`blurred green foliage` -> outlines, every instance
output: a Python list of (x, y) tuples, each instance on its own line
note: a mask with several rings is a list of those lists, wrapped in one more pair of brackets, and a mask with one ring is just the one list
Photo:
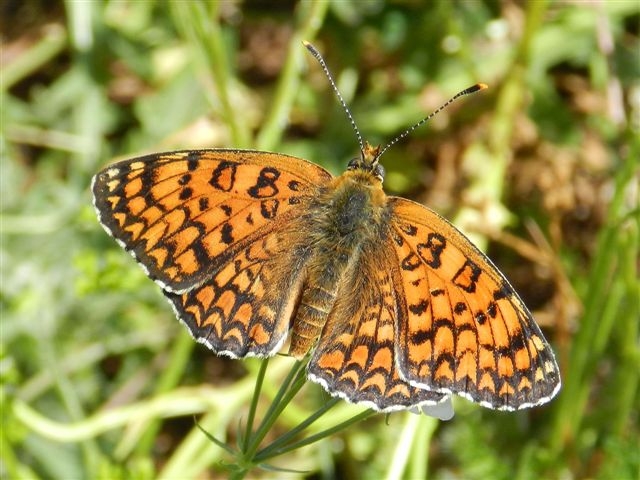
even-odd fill
[[(385, 154), (386, 190), (411, 197), (454, 219), (485, 247), (521, 293), (555, 347), (563, 372), (564, 390), (549, 406), (513, 414), (489, 411), (459, 400), (455, 419), (442, 423), (408, 414), (376, 415), (325, 441), (285, 455), (273, 464), (308, 472), (299, 477), (326, 478), (639, 478), (640, 285), (638, 280), (640, 140), (640, 4), (636, 1), (588, 3), (463, 1), (403, 2), (339, 0), (328, 2), (46, 2), (31, 0), (2, 4), (0, 253), (2, 257), (0, 370), (2, 411), (1, 478), (218, 478), (226, 474), (220, 462), (228, 457), (193, 424), (195, 414), (204, 430), (231, 441), (246, 414), (258, 364), (218, 358), (194, 343), (177, 321), (155, 285), (96, 223), (88, 188), (91, 176), (109, 161), (148, 152), (197, 147), (251, 147), (298, 155), (339, 173), (357, 150), (356, 139), (321, 71), (299, 42), (310, 39), (322, 51), (363, 134), (373, 143), (385, 143), (461, 89), (481, 80), (492, 89), (456, 103)], [(285, 411), (280, 428), (291, 428), (328, 397), (317, 387), (305, 386), (301, 401)], [(264, 390), (265, 406), (292, 360), (284, 357), (272, 360)], [(360, 411), (344, 403), (330, 413), (335, 423)], [(263, 472), (265, 478), (284, 474)]]

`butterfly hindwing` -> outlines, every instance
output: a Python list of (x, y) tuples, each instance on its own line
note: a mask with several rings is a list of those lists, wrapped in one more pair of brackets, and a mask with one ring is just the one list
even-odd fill
[(310, 379), (320, 384), (330, 393), (341, 397), (353, 403), (366, 405), (380, 411), (389, 411), (439, 403), (445, 399), (445, 395), (414, 387), (400, 378), (397, 365), (395, 340), (397, 327), (396, 322), (400, 301), (390, 273), (389, 262), (395, 260), (393, 250), (378, 244), (362, 250), (360, 257), (345, 274), (333, 308), (309, 362), (308, 371)]
[(555, 395), (560, 385), (558, 368), (551, 350), (529, 312), (507, 281), (486, 257), (446, 220), (420, 204), (392, 196), (388, 201), (392, 211), (391, 235), (397, 257), (395, 265), (399, 272), (406, 305), (405, 320), (399, 321), (398, 338), (398, 366), (402, 377), (414, 385), (442, 392), (456, 393), (490, 408), (513, 410), (543, 403)]
[(309, 255), (307, 249), (300, 248), (291, 242), (300, 228), (288, 220), (237, 251), (235, 255), (216, 267), (210, 279), (201, 286), (181, 294), (164, 292), (172, 303), (179, 319), (185, 323), (194, 337), (217, 353), (236, 358), (251, 356), (265, 357), (276, 354), (285, 340), (289, 329), (290, 320), (301, 291), (305, 277), (305, 265)]
[(294, 208), (313, 193), (316, 187), (332, 178), (324, 169), (304, 160), (284, 155), (254, 151), (217, 150), (181, 151), (150, 155), (110, 165), (93, 178), (94, 204), (103, 227), (127, 250), (131, 252), (149, 275), (167, 291), (181, 293), (202, 284), (219, 264), (228, 261), (230, 249), (244, 242), (254, 233), (268, 228), (286, 212)]

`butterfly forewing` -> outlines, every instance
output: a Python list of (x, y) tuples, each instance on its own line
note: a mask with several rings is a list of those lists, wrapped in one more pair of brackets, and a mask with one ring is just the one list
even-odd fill
[(265, 229), (314, 193), (317, 187), (330, 179), (331, 175), (320, 167), (295, 157), (263, 152), (236, 150), (203, 150), (199, 151), (182, 151), (151, 155), (111, 165), (95, 176), (93, 182), (94, 203), (102, 226), (126, 249), (130, 251), (151, 277), (167, 291), (178, 293), (185, 292), (205, 282), (219, 265), (229, 260), (237, 248), (250, 241), (252, 235)]
[(392, 213), (391, 235), (397, 259), (395, 265), (399, 273), (407, 309), (398, 315), (398, 366), (401, 376), (413, 385), (436, 391), (457, 393), (491, 408), (513, 410), (543, 403), (555, 395), (560, 385), (558, 368), (551, 350), (527, 309), (507, 281), (485, 256), (446, 220), (419, 204), (400, 198), (389, 198)]

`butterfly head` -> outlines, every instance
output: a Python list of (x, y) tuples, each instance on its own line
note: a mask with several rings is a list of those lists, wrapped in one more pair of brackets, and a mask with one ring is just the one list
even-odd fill
[(366, 141), (361, 151), (360, 157), (352, 159), (349, 163), (347, 167), (348, 170), (358, 170), (367, 172), (371, 174), (380, 181), (383, 181), (385, 173), (384, 167), (379, 162), (381, 147), (379, 146), (374, 147), (367, 142)]
[(379, 160), (386, 150), (404, 138), (450, 104), (460, 97), (466, 95), (488, 88), (486, 84), (480, 83), (474, 85), (458, 93), (429, 115), (407, 129), (383, 147), (379, 146), (374, 147), (367, 142), (363, 142), (362, 136), (349, 109), (336, 85), (332, 75), (318, 50), (308, 42), (303, 41), (304, 45), (319, 63), (324, 72), (342, 107), (355, 133), (361, 148), (361, 156), (350, 161), (348, 165), (348, 171), (359, 171), (368, 173), (372, 175), (382, 183), (385, 173), (384, 168), (379, 164)]

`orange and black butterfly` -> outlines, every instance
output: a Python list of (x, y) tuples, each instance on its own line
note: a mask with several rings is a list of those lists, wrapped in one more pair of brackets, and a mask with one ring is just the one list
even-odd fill
[[(193, 150), (154, 154), (110, 165), (94, 177), (92, 187), (98, 217), (105, 230), (142, 265), (149, 277), (159, 285), (192, 335), (218, 354), (234, 358), (273, 356), (289, 341), (288, 352), (297, 359), (309, 354), (308, 377), (332, 394), (383, 412), (438, 403), (454, 393), (493, 409), (515, 410), (546, 403), (560, 388), (559, 371), (551, 349), (521, 299), (491, 261), (449, 222), (421, 204), (384, 194), (380, 149), (361, 142), (361, 156), (350, 162), (345, 173), (336, 177), (313, 163), (287, 155), (257, 151), (223, 149)], [(460, 94), (482, 89), (480, 84)]]

